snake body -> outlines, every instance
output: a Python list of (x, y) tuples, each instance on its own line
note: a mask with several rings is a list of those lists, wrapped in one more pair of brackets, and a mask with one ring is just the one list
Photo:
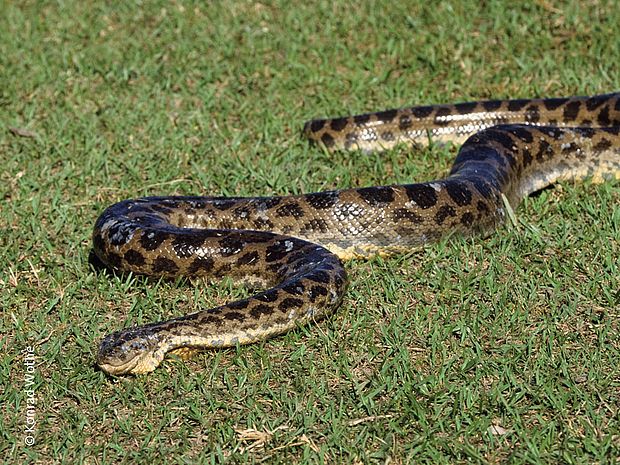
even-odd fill
[(488, 101), (443, 105), (420, 106), (340, 118), (310, 121), (303, 129), (307, 137), (331, 150), (344, 149), (378, 150), (401, 143), (422, 144), (432, 141), (463, 143), (447, 178), (424, 183), (339, 190), (292, 196), (240, 198), (212, 197), (151, 197), (123, 201), (107, 208), (96, 221), (93, 236), (94, 252), (110, 268), (148, 275), (230, 277), (264, 286), (268, 289), (248, 298), (165, 321), (121, 330), (103, 338), (97, 358), (98, 365), (108, 374), (144, 373), (154, 370), (168, 352), (230, 346), (249, 343), (277, 335), (329, 313), (339, 305), (347, 286), (347, 275), (341, 261), (353, 257), (407, 251), (450, 234), (489, 234), (505, 221), (507, 202), (514, 209), (525, 196), (559, 180), (620, 178), (620, 93), (585, 97)]

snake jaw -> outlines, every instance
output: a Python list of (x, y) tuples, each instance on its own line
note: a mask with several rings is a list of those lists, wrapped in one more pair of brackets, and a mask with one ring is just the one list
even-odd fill
[(158, 337), (149, 331), (146, 335), (143, 329), (139, 332), (134, 329), (128, 329), (108, 335), (102, 340), (97, 357), (97, 364), (102, 370), (111, 375), (140, 374), (151, 372), (160, 364), (164, 357), (165, 351), (161, 349)]

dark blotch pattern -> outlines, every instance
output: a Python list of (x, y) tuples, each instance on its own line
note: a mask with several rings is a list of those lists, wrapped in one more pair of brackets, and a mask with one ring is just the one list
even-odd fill
[(219, 242), (220, 248), (220, 253), (225, 257), (234, 255), (242, 251), (244, 247), (244, 241), (245, 240), (241, 239), (242, 235), (236, 233), (232, 233), (225, 236), (221, 238)]
[(580, 106), (580, 102), (575, 101), (569, 103), (564, 107), (563, 116), (565, 122), (571, 122), (575, 121), (579, 112)]
[(354, 123), (357, 125), (363, 125), (369, 122), (370, 120), (371, 115), (369, 114), (362, 114), (354, 117)]
[(502, 102), (498, 100), (488, 100), (490, 101), (486, 101), (482, 102), (482, 106), (484, 110), (488, 112), (492, 112), (497, 110), (502, 106)]
[(344, 117), (343, 118), (339, 118), (335, 119), (330, 122), (330, 126), (334, 131), (338, 131), (338, 132), (342, 130), (346, 127), (348, 123), (348, 119)]
[(394, 190), (390, 187), (369, 187), (363, 188), (357, 190), (358, 195), (370, 205), (375, 206), (391, 202), (394, 200)]
[(394, 109), (390, 110), (383, 111), (376, 113), (376, 116), (380, 121), (388, 123), (392, 122), (397, 115), (398, 111)]
[(473, 224), (474, 220), (474, 216), (473, 214), (469, 212), (466, 212), (461, 215), (461, 223), (466, 226), (470, 226)]
[(260, 258), (260, 254), (256, 251), (253, 251), (246, 253), (240, 257), (237, 261), (237, 265), (241, 266), (246, 265), (248, 265), (257, 262)]
[(547, 110), (552, 111), (553, 111), (559, 108), (563, 105), (570, 100), (567, 98), (553, 98), (551, 99), (546, 99), (543, 104)]
[(399, 119), (399, 128), (401, 131), (405, 131), (413, 125), (413, 121), (409, 115), (402, 115)]
[(176, 274), (179, 269), (178, 265), (172, 260), (168, 258), (164, 257), (158, 257), (153, 261), (152, 269), (154, 273), (169, 274)]
[(394, 210), (394, 221), (399, 222), (403, 220), (413, 223), (419, 224), (424, 221), (423, 217), (412, 211), (404, 208), (399, 208)]
[(470, 205), (472, 198), (472, 193), (468, 188), (463, 182), (455, 181), (450, 181), (445, 184), (445, 187), (450, 197), (457, 205), (461, 206)]
[(435, 216), (435, 222), (439, 225), (443, 224), (443, 223), (448, 217), (452, 217), (456, 216), (456, 212), (454, 208), (452, 206), (446, 205), (442, 205), (438, 210)]
[(134, 266), (138, 266), (139, 267), (144, 265), (145, 263), (145, 258), (143, 254), (136, 250), (132, 249), (130, 250), (129, 250), (125, 253), (123, 258), (130, 264)]
[(321, 136), (321, 140), (325, 147), (329, 148), (334, 146), (335, 145), (335, 141), (333, 137), (330, 134), (326, 133)]
[(313, 232), (328, 233), (329, 229), (327, 222), (321, 218), (315, 218), (305, 223), (300, 229), (301, 233), (307, 234)]
[(323, 128), (325, 124), (325, 120), (314, 120), (310, 122), (310, 130), (313, 132), (318, 132)]
[(510, 100), (508, 103), (508, 110), (512, 112), (516, 112), (522, 110), (525, 106), (529, 104), (529, 100), (523, 99), (516, 99), (514, 100)]
[(431, 106), (420, 106), (418, 107), (414, 107), (410, 110), (412, 114), (415, 118), (421, 119), (426, 118), (432, 114), (433, 112), (433, 107)]
[(304, 212), (301, 206), (297, 203), (290, 203), (279, 206), (276, 210), (277, 216), (282, 217), (287, 217), (300, 218), (304, 216)]
[(330, 208), (335, 205), (338, 199), (338, 195), (334, 192), (318, 192), (320, 193), (306, 194), (305, 199), (309, 205), (316, 209), (321, 210)]
[(432, 207), (436, 204), (437, 200), (437, 193), (434, 188), (427, 184), (416, 184), (405, 186), (406, 193), (411, 201), (412, 201), (422, 209), (426, 209)]
[(269, 305), (264, 304), (260, 304), (253, 307), (250, 311), (250, 313), (253, 318), (260, 319), (263, 315), (267, 316), (273, 313), (273, 308)]
[(191, 275), (206, 274), (210, 274), (213, 268), (214, 264), (214, 260), (210, 257), (195, 257), (191, 263), (188, 268), (188, 273)]
[(463, 115), (471, 113), (477, 106), (479, 104), (476, 102), (468, 102), (464, 103), (460, 103), (455, 105), (455, 108), (458, 114)]
[(304, 301), (298, 298), (286, 297), (288, 298), (283, 299), (278, 306), (279, 310), (283, 312), (286, 312), (293, 308), (298, 308), (302, 306)]
[(287, 247), (285, 243), (287, 241), (278, 241), (267, 248), (266, 257), (266, 261), (269, 262), (281, 261), (290, 251)]

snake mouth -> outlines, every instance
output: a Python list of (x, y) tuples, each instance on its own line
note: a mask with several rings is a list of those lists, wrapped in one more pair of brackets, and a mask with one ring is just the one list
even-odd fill
[(97, 364), (101, 370), (110, 375), (120, 375), (129, 374), (133, 373), (134, 368), (137, 366), (137, 362), (133, 360), (127, 363), (119, 365), (115, 365), (110, 363), (106, 363), (98, 360)]
[(118, 357), (112, 356), (110, 354), (106, 354), (102, 348), (98, 354), (96, 362), (100, 369), (110, 375), (121, 375), (135, 373), (134, 371), (139, 364), (139, 356), (133, 357), (127, 360), (123, 360)]

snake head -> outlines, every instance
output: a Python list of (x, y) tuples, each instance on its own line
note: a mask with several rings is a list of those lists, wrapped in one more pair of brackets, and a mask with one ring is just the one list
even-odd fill
[(105, 337), (101, 343), (97, 357), (97, 364), (102, 370), (111, 375), (140, 374), (151, 372), (160, 364), (164, 357), (165, 351), (161, 349), (161, 345), (157, 334), (145, 327), (117, 331)]

